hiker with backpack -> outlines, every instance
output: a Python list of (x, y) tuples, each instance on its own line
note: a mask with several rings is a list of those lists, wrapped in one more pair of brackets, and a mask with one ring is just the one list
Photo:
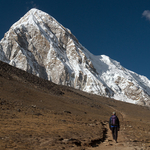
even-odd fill
[(119, 120), (118, 117), (117, 117), (115, 112), (113, 112), (111, 117), (110, 118), (109, 123), (109, 127), (112, 132), (113, 139), (117, 142), (115, 143), (117, 143), (118, 132), (120, 128)]

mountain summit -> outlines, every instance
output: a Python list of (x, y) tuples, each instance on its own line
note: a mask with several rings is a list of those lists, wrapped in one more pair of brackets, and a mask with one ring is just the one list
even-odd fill
[(11, 26), (10, 30), (6, 33), (4, 37), (0, 42), (0, 60), (9, 64), (16, 67), (26, 71), (44, 79), (49, 80), (57, 84), (67, 85), (83, 91), (99, 95), (113, 98), (119, 100), (142, 105), (150, 105), (150, 81), (145, 77), (137, 74), (121, 66), (120, 63), (104, 55), (96, 56), (92, 54), (78, 42), (77, 38), (72, 34), (70, 30), (64, 27), (57, 21), (51, 16), (44, 12), (37, 9), (32, 9), (24, 15), (18, 22)]

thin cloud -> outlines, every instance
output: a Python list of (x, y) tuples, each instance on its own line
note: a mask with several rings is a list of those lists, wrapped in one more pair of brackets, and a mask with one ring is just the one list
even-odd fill
[(30, 2), (31, 4), (34, 8), (38, 8), (38, 5), (33, 1)]
[(146, 19), (150, 21), (150, 11), (149, 10), (145, 10), (142, 14), (142, 16), (146, 18)]
[(32, 8), (38, 8), (39, 6), (33, 1), (29, 1), (31, 2), (26, 2), (27, 7), (27, 11), (28, 10)]

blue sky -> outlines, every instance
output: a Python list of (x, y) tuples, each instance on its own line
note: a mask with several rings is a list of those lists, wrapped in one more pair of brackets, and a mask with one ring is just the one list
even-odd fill
[(23, 0), (25, 1), (17, 0), (0, 0), (0, 19), (1, 17), (0, 26), (0, 39), (4, 38), (4, 34), (8, 31), (12, 24), (19, 20), (27, 11), (34, 7), (46, 12), (52, 16), (65, 27), (69, 28), (83, 46), (87, 48), (89, 51), (95, 55), (100, 55), (104, 54), (117, 61), (121, 63), (122, 66), (139, 74), (145, 76), (150, 79), (150, 14), (150, 0)]

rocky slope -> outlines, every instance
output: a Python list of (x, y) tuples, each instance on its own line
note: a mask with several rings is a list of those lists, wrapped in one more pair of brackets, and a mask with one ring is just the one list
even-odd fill
[(10, 64), (11, 65), (21, 69), (45, 79), (49, 80), (57, 84), (67, 85), (87, 92), (117, 99), (118, 100), (125, 101), (133, 103), (137, 103), (141, 105), (149, 105), (150, 101), (150, 81), (145, 77), (137, 74), (133, 72), (122, 67), (119, 62), (115, 61), (104, 55), (96, 56), (92, 54), (85, 48), (80, 44), (76, 38), (71, 32), (70, 30), (65, 28), (52, 17), (46, 13), (36, 9), (32, 9), (26, 14), (17, 22), (13, 25), (0, 42), (0, 60)]
[[(49, 81), (40, 78), (0, 61), (0, 138), (0, 150), (45, 150), (43, 149), (52, 150), (63, 150), (61, 149), (70, 150), (106, 150), (110, 149), (123, 150), (149, 150), (150, 146), (150, 108), (118, 101), (108, 98), (88, 93), (69, 87), (61, 85), (57, 85)], [(120, 129), (117, 144), (113, 141), (111, 133), (108, 126), (108, 121), (113, 111), (115, 110), (120, 121)]]

